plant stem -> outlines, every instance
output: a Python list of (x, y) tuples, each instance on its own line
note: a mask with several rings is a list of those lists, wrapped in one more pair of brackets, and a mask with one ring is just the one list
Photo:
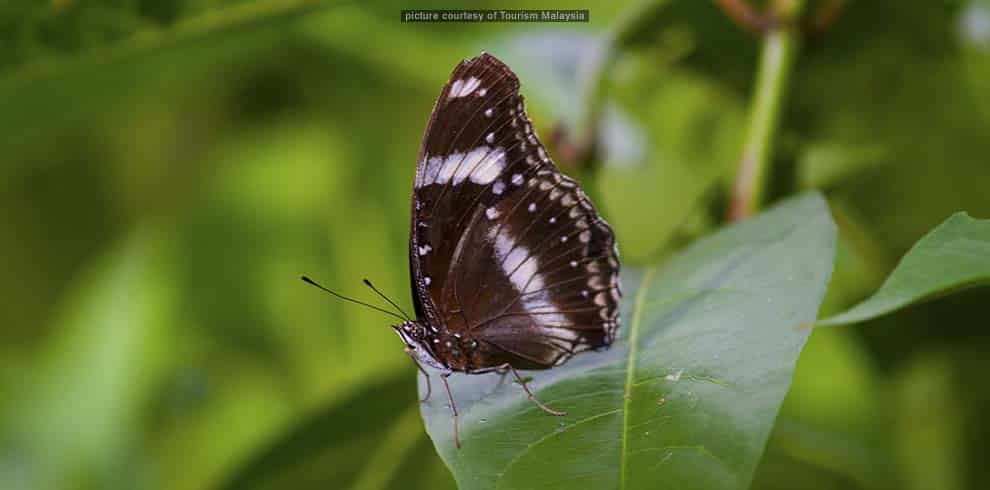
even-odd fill
[(773, 146), (779, 122), (781, 106), (786, 93), (798, 46), (799, 38), (791, 20), (795, 18), (801, 7), (800, 0), (776, 1), (776, 18), (783, 20), (770, 29), (763, 38), (756, 83), (749, 113), (746, 134), (735, 180), (732, 188), (728, 214), (729, 221), (739, 221), (754, 213), (761, 204)]

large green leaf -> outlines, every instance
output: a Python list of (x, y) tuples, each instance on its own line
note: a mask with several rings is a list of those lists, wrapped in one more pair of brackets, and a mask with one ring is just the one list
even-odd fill
[(990, 282), (990, 220), (977, 220), (964, 213), (956, 213), (917, 242), (908, 252), (877, 292), (865, 301), (842, 313), (821, 321), (818, 325), (836, 325), (860, 322), (880, 316), (929, 298), (954, 290)]
[(462, 489), (609, 488), (747, 489), (783, 398), (790, 384), (796, 359), (807, 338), (832, 269), (836, 231), (821, 196), (811, 195), (789, 201), (747, 222), (726, 229), (697, 243), (662, 269), (625, 270), (623, 280), (626, 290), (621, 337), (608, 351), (580, 355), (562, 367), (530, 373), (537, 396), (550, 406), (568, 411), (565, 417), (548, 416), (527, 400), (519, 386), (495, 375), (473, 376), (455, 374), (449, 379), (461, 416), (462, 449), (454, 448), (452, 419), (443, 392), (437, 392), (421, 408), (428, 432)]

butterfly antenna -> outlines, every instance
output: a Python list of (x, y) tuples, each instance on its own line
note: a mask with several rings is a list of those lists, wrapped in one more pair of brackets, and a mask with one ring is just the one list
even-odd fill
[(343, 300), (358, 304), (366, 307), (392, 316), (402, 320), (408, 320), (388, 310), (339, 294), (317, 283), (306, 276), (301, 276), (301, 279), (305, 282)]
[(369, 279), (365, 278), (363, 279), (363, 283), (371, 289), (386, 301), (390, 304), (406, 318), (406, 320), (411, 320), (408, 314), (403, 310), (394, 302), (372, 284)]

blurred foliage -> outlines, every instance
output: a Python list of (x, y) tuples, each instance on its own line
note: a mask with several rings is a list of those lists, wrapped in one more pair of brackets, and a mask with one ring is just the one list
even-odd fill
[[(339, 479), (340, 488), (451, 488), (454, 483), (416, 418), (414, 370), (381, 316), (332, 301), (296, 279), (305, 272), (350, 295), (367, 297), (359, 278), (369, 277), (404, 306), (409, 306), (406, 256), (409, 197), (415, 154), (433, 100), (454, 63), (485, 48), (519, 67), (531, 114), (544, 141), (556, 122), (581, 112), (574, 82), (582, 51), (565, 54), (556, 39), (585, 39), (588, 49), (631, 8), (643, 16), (618, 52), (609, 88), (605, 164), (592, 183), (629, 264), (647, 262), (720, 225), (752, 83), (758, 42), (726, 19), (713, 3), (682, 0), (593, 4), (589, 24), (400, 24), (401, 3), (292, 0), (18, 0), (0, 5), (0, 225), (0, 292), (0, 488), (217, 488), (249, 470), (265, 488), (323, 487), (327, 478)], [(835, 314), (872, 293), (914, 242), (956, 210), (990, 218), (990, 1), (986, 0), (849, 0), (833, 27), (802, 46), (786, 102), (770, 186), (773, 200), (809, 187), (825, 191), (840, 231), (836, 267), (821, 316)], [(985, 288), (927, 302), (858, 326), (815, 330), (801, 358), (753, 488), (986, 488), (990, 481), (985, 452), (990, 439), (990, 347), (985, 318), (990, 292)], [(299, 432), (312, 435), (311, 447), (276, 446)], [(581, 8), (573, 2), (546, 1), (537, 8)], [(533, 8), (515, 0), (491, 8)], [(292, 454), (313, 458), (292, 466)], [(428, 0), (415, 7), (450, 7)]]

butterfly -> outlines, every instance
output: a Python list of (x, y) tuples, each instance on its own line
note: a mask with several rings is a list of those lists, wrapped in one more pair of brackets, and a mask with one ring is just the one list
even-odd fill
[(418, 156), (413, 192), (409, 250), (410, 277), (415, 317), (392, 327), (405, 344), (405, 350), (427, 379), (427, 400), (432, 392), (424, 365), (438, 369), (452, 411), (456, 446), (460, 447), (456, 405), (446, 378), (453, 374), (511, 373), (536, 405), (551, 415), (566, 415), (539, 402), (517, 370), (546, 370), (562, 364), (580, 352), (605, 348), (613, 342), (619, 327), (620, 265), (613, 232), (578, 184), (558, 170), (537, 137), (526, 114), (518, 77), (502, 62), (488, 53), (457, 64), (435, 103)]

